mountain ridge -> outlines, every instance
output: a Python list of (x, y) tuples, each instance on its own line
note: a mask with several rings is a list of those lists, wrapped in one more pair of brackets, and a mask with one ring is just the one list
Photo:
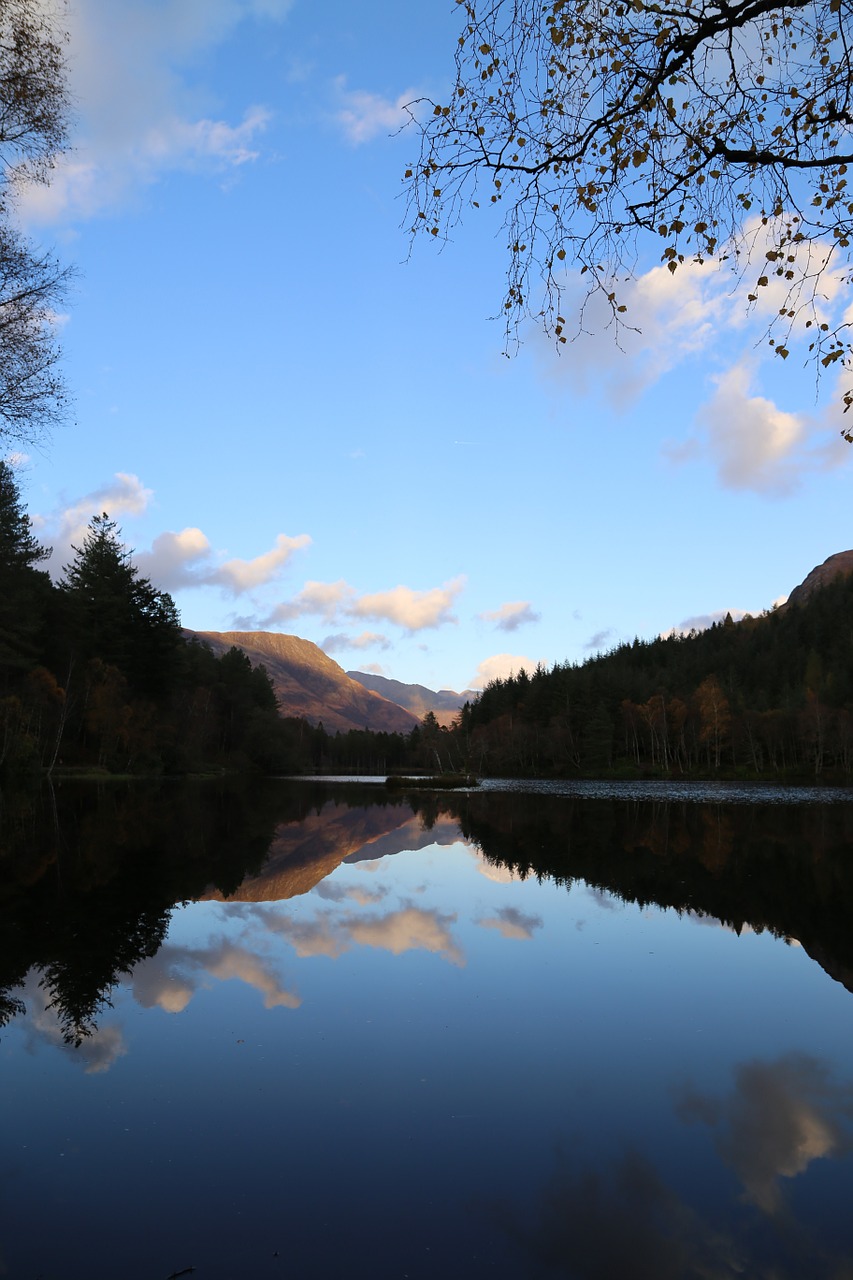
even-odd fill
[(357, 671), (347, 671), (347, 675), (368, 689), (406, 709), (420, 720), (431, 711), (440, 724), (449, 727), (465, 703), (474, 699), (479, 691), (467, 689), (461, 693), (446, 689), (436, 691), (422, 685), (406, 683), (375, 674)]
[(237, 646), (255, 666), (263, 664), (272, 682), (282, 715), (304, 718), (314, 725), (321, 723), (328, 730), (346, 732), (353, 729), (408, 734), (418, 723), (418, 719), (404, 708), (348, 677), (341, 667), (313, 642), (286, 633), (231, 631), (222, 632), (185, 630), (185, 636), (208, 645), (218, 657)]

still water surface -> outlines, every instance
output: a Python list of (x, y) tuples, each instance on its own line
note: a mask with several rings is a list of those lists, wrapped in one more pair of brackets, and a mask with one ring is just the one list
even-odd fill
[(0, 1151), (0, 1276), (163, 1279), (192, 1266), (199, 1280), (251, 1277), (655, 1277), (809, 1277), (840, 1280), (853, 1274), (853, 805), (842, 795), (808, 797), (698, 791), (529, 794), (507, 790), (389, 798), (377, 787), (284, 783), (247, 791), (205, 788), (73, 790), (0, 812), (0, 1066), (5, 1106)]

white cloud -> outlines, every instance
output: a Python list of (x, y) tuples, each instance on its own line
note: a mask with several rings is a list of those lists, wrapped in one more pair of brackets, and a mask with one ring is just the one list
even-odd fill
[(366, 631), (354, 636), (343, 632), (327, 636), (321, 643), (320, 647), (327, 653), (331, 653), (350, 650), (361, 650), (371, 648), (386, 650), (392, 647), (387, 637), (379, 633)]
[(700, 632), (706, 630), (716, 623), (724, 621), (727, 615), (731, 615), (734, 622), (739, 621), (748, 615), (749, 611), (733, 608), (714, 611), (710, 613), (688, 617), (675, 626), (661, 633), (661, 638), (666, 639), (673, 635), (686, 635), (693, 631)]
[(353, 616), (390, 621), (409, 631), (436, 627), (457, 621), (450, 611), (456, 597), (464, 587), (465, 579), (460, 576), (438, 588), (419, 591), (400, 585), (390, 590), (361, 596), (352, 603), (350, 610)]
[(576, 317), (583, 307), (583, 318), (579, 333), (568, 323), (565, 342), (556, 354), (553, 340), (537, 329), (534, 341), (550, 377), (570, 380), (579, 391), (601, 390), (616, 407), (624, 408), (685, 358), (712, 345), (721, 322), (733, 304), (726, 290), (731, 280), (712, 264), (685, 263), (674, 275), (661, 265), (620, 286), (616, 301), (627, 308), (620, 318), (617, 341), (611, 307), (603, 293), (596, 293), (584, 303), (585, 287), (579, 272), (569, 277), (561, 307), (565, 316)]
[(138, 569), (161, 589), (168, 590), (195, 585), (197, 580), (193, 568), (210, 556), (212, 549), (207, 536), (199, 528), (189, 527), (177, 533), (167, 531), (155, 538), (150, 551), (137, 554), (134, 559)]
[(124, 515), (137, 516), (143, 514), (148, 507), (153, 496), (153, 491), (145, 487), (136, 475), (120, 472), (109, 482), (48, 517), (37, 516), (32, 520), (41, 541), (52, 545), (52, 554), (46, 563), (51, 572), (57, 574), (73, 557), (73, 547), (81, 547), (92, 517), (105, 513), (114, 521)]
[[(165, 531), (153, 540), (150, 550), (133, 553), (133, 560), (139, 571), (157, 587), (166, 591), (216, 585), (234, 596), (250, 591), (275, 579), (286, 566), (294, 552), (311, 544), (311, 537), (305, 533), (294, 537), (279, 533), (273, 548), (250, 560), (233, 559), (217, 564), (211, 543), (202, 530), (196, 527), (187, 527), (179, 532)], [(145, 487), (136, 475), (117, 472), (113, 480), (51, 515), (33, 517), (33, 524), (41, 541), (54, 547), (47, 567), (56, 574), (73, 558), (73, 547), (81, 547), (91, 518), (105, 512), (113, 519), (143, 515), (153, 499), (153, 491)]]
[(274, 548), (248, 561), (240, 559), (229, 560), (210, 572), (206, 577), (207, 582), (220, 585), (235, 596), (263, 585), (274, 579), (296, 551), (311, 544), (311, 537), (305, 533), (292, 538), (284, 534), (278, 534)]
[(418, 591), (402, 584), (390, 590), (360, 595), (342, 579), (332, 583), (309, 581), (292, 600), (281, 602), (264, 621), (267, 627), (305, 615), (316, 615), (331, 623), (339, 619), (358, 618), (391, 622), (411, 632), (457, 622), (451, 611), (454, 600), (464, 587), (465, 577), (458, 577), (440, 587)]
[(781, 410), (770, 398), (753, 393), (754, 367), (751, 361), (743, 359), (715, 379), (716, 388), (710, 400), (697, 413), (694, 433), (684, 445), (667, 447), (665, 451), (676, 465), (700, 456), (708, 456), (715, 466), (721, 484), (730, 489), (751, 491), (773, 497), (785, 496), (798, 488), (807, 473), (828, 471), (849, 461), (848, 448), (837, 433), (836, 421), (840, 416), (837, 405), (832, 405), (821, 418)]
[(72, 150), (59, 159), (50, 187), (27, 184), (20, 193), (20, 207), (26, 220), (44, 223), (64, 218), (85, 218), (124, 201), (135, 189), (154, 182), (168, 170), (185, 169), (217, 172), (245, 164), (257, 156), (256, 142), (271, 117), (263, 106), (247, 104), (238, 122), (216, 119), (205, 109), (207, 94), (187, 70), (204, 51), (224, 42), (245, 19), (281, 21), (290, 7), (290, 0), (162, 0), (154, 6), (149, 0), (122, 0), (121, 4), (104, 5), (100, 0), (77, 0), (69, 11), (69, 84), (78, 122)]
[(803, 416), (781, 411), (770, 399), (750, 394), (752, 378), (750, 367), (744, 362), (740, 362), (717, 379), (717, 389), (711, 400), (698, 412), (697, 421), (705, 435), (721, 481), (725, 487), (780, 493), (791, 491), (798, 481), (798, 467), (791, 456), (800, 451), (808, 435), (808, 422)]
[(613, 628), (608, 628), (597, 631), (584, 644), (584, 649), (590, 651), (598, 651), (602, 650), (606, 642), (614, 633)]
[(267, 626), (306, 615), (317, 615), (329, 622), (334, 621), (344, 602), (354, 595), (354, 590), (342, 579), (332, 583), (325, 583), (317, 581), (308, 581), (299, 593), (290, 601), (281, 602), (264, 621)]
[(532, 674), (535, 670), (537, 664), (527, 656), (503, 653), (493, 655), (483, 660), (479, 665), (474, 675), (467, 683), (467, 688), (478, 689), (485, 687), (492, 680), (506, 679), (509, 675), (518, 673), (522, 669)]
[(414, 89), (408, 89), (393, 100), (368, 91), (346, 89), (346, 77), (340, 76), (334, 82), (336, 95), (340, 104), (335, 114), (336, 120), (350, 143), (357, 146), (373, 140), (376, 136), (393, 134), (400, 130), (410, 118), (405, 109), (418, 95)]
[(493, 623), (497, 629), (509, 632), (517, 630), (520, 626), (541, 621), (541, 615), (533, 610), (530, 601), (505, 602), (496, 611), (485, 611), (478, 615), (481, 620)]

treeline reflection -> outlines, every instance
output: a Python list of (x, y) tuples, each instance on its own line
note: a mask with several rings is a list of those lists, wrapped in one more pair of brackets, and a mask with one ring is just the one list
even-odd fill
[(593, 800), (517, 793), (421, 794), (390, 800), (380, 788), (302, 783), (207, 784), (66, 786), (16, 799), (0, 799), (0, 1026), (24, 1011), (22, 984), (35, 973), (47, 1004), (56, 1013), (64, 1042), (79, 1046), (93, 1031), (114, 987), (142, 961), (153, 957), (164, 943), (173, 907), (191, 900), (239, 898), (243, 902), (279, 901), (315, 889), (344, 861), (384, 857), (429, 843), (463, 839), (476, 845), (488, 862), (524, 877), (549, 878), (570, 888), (577, 880), (629, 902), (702, 914), (739, 931), (746, 926), (798, 941), (827, 972), (853, 992), (853, 806), (677, 803)]
[(147, 786), (138, 784), (104, 786), (68, 785), (0, 799), (0, 1027), (24, 1010), (20, 990), (28, 973), (36, 971), (49, 1008), (56, 1013), (65, 1042), (78, 1045), (95, 1031), (97, 1013), (109, 1004), (109, 992), (142, 960), (154, 956), (165, 940), (173, 907), (213, 891), (226, 898), (265, 863), (277, 826), (283, 821), (300, 822), (321, 800), (308, 789), (283, 791), (278, 787), (212, 784)]
[(547, 796), (527, 797), (509, 793), (470, 796), (458, 812), (461, 832), (478, 845), (487, 860), (523, 876), (548, 877), (570, 889), (575, 880), (641, 906), (655, 905), (715, 918), (739, 933), (745, 926), (796, 941), (834, 978), (853, 991), (853, 805), (710, 804), (618, 801), (606, 802)]

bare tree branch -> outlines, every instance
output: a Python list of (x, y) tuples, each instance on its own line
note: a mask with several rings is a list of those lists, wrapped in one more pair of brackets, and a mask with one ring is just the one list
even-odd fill
[(810, 356), (818, 370), (852, 362), (846, 325), (831, 328), (821, 315), (821, 281), (830, 265), (850, 279), (853, 201), (846, 174), (853, 161), (853, 61), (849, 43), (853, 0), (704, 0), (684, 6), (629, 0), (457, 0), (463, 21), (457, 48), (455, 83), (448, 101), (411, 103), (412, 124), (420, 136), (420, 155), (406, 172), (411, 233), (445, 239), (454, 225), (482, 202), (503, 208), (509, 255), (503, 310), (508, 344), (516, 343), (520, 320), (532, 316), (562, 343), (567, 323), (560, 312), (567, 268), (574, 265), (608, 301), (616, 328), (624, 322), (619, 290), (633, 273), (643, 243), (654, 237), (666, 268), (675, 273), (687, 260), (726, 262), (751, 307), (774, 275), (788, 290), (770, 342), (784, 359), (793, 326), (812, 329)]

